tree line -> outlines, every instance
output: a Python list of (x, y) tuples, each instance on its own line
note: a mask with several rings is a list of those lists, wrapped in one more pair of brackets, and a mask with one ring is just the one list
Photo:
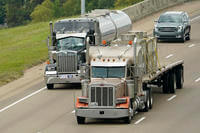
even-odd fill
[[(57, 18), (63, 17), (67, 17), (77, 15), (79, 15), (81, 11), (80, 5), (81, 7), (81, 0), (0, 0), (0, 24), (2, 24), (7, 23), (9, 27), (11, 27), (25, 24), (31, 21), (38, 22), (42, 21), (46, 21)], [(87, 12), (92, 10), (93, 9), (97, 9), (123, 7), (134, 4), (143, 0), (85, 0), (86, 4), (86, 10)]]

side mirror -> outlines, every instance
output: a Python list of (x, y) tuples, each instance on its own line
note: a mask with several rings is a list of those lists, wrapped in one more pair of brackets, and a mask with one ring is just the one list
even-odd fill
[(80, 66), (80, 77), (83, 79), (89, 79), (90, 77), (90, 71), (89, 66), (85, 65), (81, 65), (83, 66)]

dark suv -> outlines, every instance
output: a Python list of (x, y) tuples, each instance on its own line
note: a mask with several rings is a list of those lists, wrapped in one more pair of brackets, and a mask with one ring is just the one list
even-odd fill
[(182, 11), (180, 12), (175, 12), (169, 11), (171, 12), (166, 12), (162, 14), (161, 15), (157, 21), (155, 21), (156, 23), (153, 32), (154, 36), (157, 37), (158, 40), (165, 39), (179, 39), (183, 42), (185, 42), (185, 40), (190, 40), (190, 36), (191, 28), (190, 21), (187, 13)]

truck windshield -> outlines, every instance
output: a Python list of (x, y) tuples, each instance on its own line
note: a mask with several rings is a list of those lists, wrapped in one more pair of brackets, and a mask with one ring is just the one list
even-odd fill
[(121, 66), (123, 67), (99, 67), (93, 66), (92, 69), (92, 77), (95, 78), (124, 78), (125, 76), (125, 67)]
[(166, 14), (168, 15), (165, 14), (163, 15), (161, 15), (158, 21), (160, 23), (180, 23), (181, 21), (181, 15), (177, 14)]
[(84, 43), (84, 39), (83, 38), (75, 37), (66, 37), (68, 38), (63, 38), (58, 40), (57, 47), (58, 45), (58, 50), (67, 50), (78, 51), (84, 48), (85, 47)]

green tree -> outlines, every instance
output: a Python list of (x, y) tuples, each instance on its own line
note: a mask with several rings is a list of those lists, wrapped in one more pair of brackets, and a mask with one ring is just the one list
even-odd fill
[(71, 16), (75, 15), (80, 14), (81, 10), (80, 5), (81, 7), (81, 1), (79, 0), (67, 0), (63, 5), (64, 15), (67, 16)]
[(64, 14), (61, 0), (55, 0), (54, 3), (54, 17), (59, 18), (57, 17), (62, 17)]
[(93, 10), (93, 9), (97, 9), (98, 7), (98, 1), (100, 0), (87, 0), (86, 3), (86, 10), (87, 12)]
[(31, 17), (34, 22), (45, 21), (53, 19), (54, 15), (54, 6), (53, 2), (52, 2), (49, 0), (45, 0), (42, 4), (37, 6), (31, 14)]
[(117, 7), (122, 7), (132, 5), (142, 1), (144, 0), (116, 0), (114, 4), (116, 8)]
[(0, 0), (0, 24), (4, 24), (5, 23), (6, 15), (5, 2), (5, 0)]
[(6, 3), (7, 1), (6, 8), (6, 16), (7, 22), (9, 27), (20, 25), (24, 23), (24, 19), (26, 15), (26, 13), (23, 6), (24, 0), (7, 0)]
[(113, 8), (114, 6), (114, 4), (115, 0), (98, 0), (98, 8), (103, 9)]

